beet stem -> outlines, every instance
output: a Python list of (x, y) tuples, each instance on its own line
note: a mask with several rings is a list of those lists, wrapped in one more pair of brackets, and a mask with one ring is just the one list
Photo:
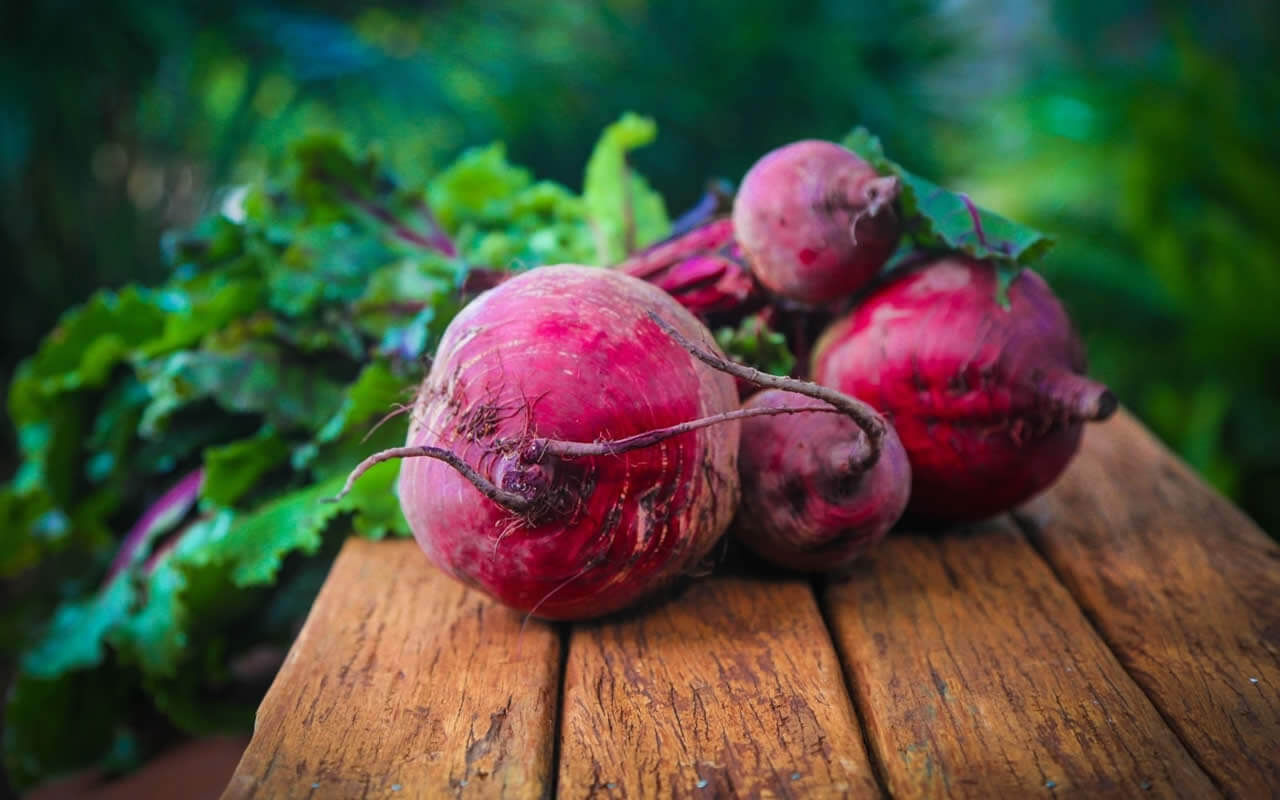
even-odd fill
[(980, 211), (966, 194), (960, 194), (960, 198), (968, 211), (971, 218), (978, 243), (984, 247), (988, 247), (980, 216)]
[(654, 276), (694, 256), (710, 254), (733, 242), (732, 224), (728, 218), (713, 219), (678, 236), (671, 237), (635, 253), (631, 253), (622, 261), (615, 264), (612, 268), (651, 282)]
[(648, 447), (668, 438), (705, 427), (742, 418), (793, 413), (842, 413), (841, 409), (834, 408), (828, 409), (817, 407), (797, 407), (769, 408), (737, 409), (653, 430), (616, 440), (593, 442), (580, 442), (544, 439), (535, 439), (531, 444), (531, 452), (568, 458), (617, 455), (632, 450)]
[(415, 457), (426, 457), (438, 459), (450, 465), (471, 482), (485, 497), (514, 512), (522, 513), (531, 509), (534, 501), (519, 494), (503, 490), (481, 475), (457, 455), (447, 449), (429, 446), (408, 446), (383, 450), (367, 457), (350, 473), (342, 490), (328, 502), (336, 502), (348, 494), (356, 482), (367, 470), (380, 463), (393, 459)]
[(678, 238), (684, 234), (711, 221), (716, 217), (731, 213), (734, 190), (722, 180), (713, 179), (707, 182), (706, 190), (697, 204), (672, 222), (669, 235), (663, 242)]
[(205, 471), (202, 466), (186, 474), (167, 490), (156, 500), (150, 504), (126, 535), (109, 568), (103, 584), (107, 584), (123, 569), (130, 564), (137, 553), (156, 531), (158, 521), (177, 506), (187, 506), (182, 515), (194, 504), (199, 495), (205, 476)]
[(883, 440), (886, 434), (885, 423), (873, 408), (857, 399), (812, 382), (772, 375), (748, 366), (729, 361), (698, 347), (654, 312), (649, 311), (649, 317), (673, 339), (696, 358), (718, 370), (760, 386), (794, 392), (823, 401), (849, 416), (867, 436), (871, 445), (870, 450), (863, 462), (857, 465), (859, 469), (868, 469), (878, 460)]

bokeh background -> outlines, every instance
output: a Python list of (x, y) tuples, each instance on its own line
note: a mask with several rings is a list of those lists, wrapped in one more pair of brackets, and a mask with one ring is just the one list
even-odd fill
[[(511, 161), (576, 189), (599, 131), (628, 110), (651, 116), (659, 125), (658, 143), (637, 152), (635, 163), (677, 211), (696, 200), (711, 177), (735, 179), (764, 151), (801, 136), (839, 138), (857, 123), (876, 131), (895, 160), (1004, 214), (1051, 232), (1059, 242), (1043, 268), (1087, 339), (1093, 368), (1163, 440), (1274, 535), (1280, 528), (1280, 67), (1280, 5), (1271, 0), (1162, 3), (1133, 0), (788, 0), (652, 0), (382, 3), (104, 0), (92, 5), (50, 0), (0, 7), (0, 256), (7, 282), (0, 296), (1, 382), (65, 311), (99, 287), (164, 281), (163, 233), (188, 227), (223, 201), (227, 188), (267, 174), (298, 134), (317, 128), (341, 128), (357, 145), (379, 145), (397, 171), (411, 178), (426, 176), (466, 147), (503, 141)], [(0, 479), (13, 470), (13, 430), (0, 425)]]

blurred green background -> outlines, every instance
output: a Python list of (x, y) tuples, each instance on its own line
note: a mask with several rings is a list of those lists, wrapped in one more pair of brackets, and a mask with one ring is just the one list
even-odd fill
[[(315, 127), (342, 127), (358, 145), (378, 143), (399, 171), (421, 176), (470, 145), (503, 140), (513, 161), (575, 188), (599, 130), (628, 109), (656, 118), (660, 140), (638, 154), (637, 164), (677, 210), (695, 200), (709, 177), (737, 179), (760, 153), (796, 137), (838, 137), (858, 123), (878, 132), (896, 161), (1056, 235), (1060, 243), (1044, 268), (1088, 340), (1093, 367), (1163, 439), (1270, 531), (1280, 530), (1280, 272), (1280, 145), (1275, 134), (1280, 117), (1280, 5), (1266, 0), (1161, 4), (1132, 0), (1033, 2), (1014, 0), (714, 2), (655, 0), (355, 4), (103, 1), (91, 7), (57, 1), (5, 4), (0, 17), (0, 251), (10, 283), (0, 299), (4, 381), (66, 308), (99, 287), (162, 280), (161, 236), (218, 206), (226, 187), (264, 173), (296, 134)], [(12, 429), (4, 425), (4, 467), (12, 468)]]

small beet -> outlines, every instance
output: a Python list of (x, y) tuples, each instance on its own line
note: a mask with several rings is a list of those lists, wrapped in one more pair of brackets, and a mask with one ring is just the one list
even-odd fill
[(1040, 275), (1023, 268), (1008, 288), (1008, 309), (998, 303), (996, 271), (990, 263), (950, 254), (924, 263), (886, 279), (825, 332), (815, 347), (811, 374), (817, 382), (863, 399), (885, 415), (899, 435), (911, 464), (913, 489), (907, 512), (913, 516), (947, 522), (980, 519), (1012, 508), (1053, 484), (1077, 452), (1086, 422), (1106, 419), (1118, 405), (1108, 388), (1085, 377), (1085, 353), (1065, 310)]
[(880, 175), (856, 153), (830, 141), (802, 140), (777, 148), (759, 159), (746, 173), (734, 201), (732, 215), (734, 234), (758, 282), (778, 295), (811, 304), (824, 305), (847, 296), (871, 281), (890, 258), (900, 237), (900, 221), (894, 204), (900, 190), (897, 177)]
[[(902, 515), (910, 495), (911, 471), (904, 449), (893, 429), (887, 425), (878, 458), (867, 466), (870, 442), (860, 427), (847, 416), (830, 414), (753, 417), (742, 422), (739, 463), (743, 500), (734, 530), (738, 539), (759, 556), (776, 565), (797, 571), (824, 572), (842, 570), (881, 541)], [(771, 389), (754, 394), (744, 406), (748, 408), (791, 406), (822, 407), (821, 401), (790, 392)]]

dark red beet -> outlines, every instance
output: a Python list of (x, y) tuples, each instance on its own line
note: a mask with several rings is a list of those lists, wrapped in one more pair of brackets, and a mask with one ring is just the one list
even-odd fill
[(873, 290), (854, 310), (831, 326), (816, 345), (811, 374), (816, 381), (862, 399), (883, 413), (897, 431), (911, 463), (913, 488), (907, 513), (941, 521), (961, 521), (982, 518), (1012, 508), (1049, 486), (1063, 471), (1078, 449), (1085, 421), (1106, 419), (1116, 408), (1116, 399), (1106, 387), (1083, 376), (1086, 366), (1084, 350), (1063, 307), (1039, 275), (1024, 268), (1009, 288), (1009, 310), (998, 305), (994, 266), (960, 256), (946, 256), (899, 274)]
[[(910, 493), (911, 473), (906, 454), (895, 432), (887, 426), (878, 457), (868, 468), (864, 464), (871, 445), (860, 427), (847, 416), (832, 414), (806, 414), (753, 417), (742, 422), (739, 464), (743, 500), (733, 531), (749, 549), (775, 565), (799, 571), (824, 572), (842, 570), (881, 540), (903, 514)], [(744, 406), (748, 408), (791, 406), (821, 407), (827, 404), (795, 393), (771, 389), (753, 395)]]
[(847, 296), (875, 278), (894, 250), (900, 236), (900, 224), (894, 204), (900, 189), (896, 176), (880, 177), (870, 165), (853, 152), (828, 140), (802, 140), (772, 150), (750, 167), (735, 197), (732, 217), (734, 235), (758, 281), (777, 295), (812, 304), (827, 304)]

